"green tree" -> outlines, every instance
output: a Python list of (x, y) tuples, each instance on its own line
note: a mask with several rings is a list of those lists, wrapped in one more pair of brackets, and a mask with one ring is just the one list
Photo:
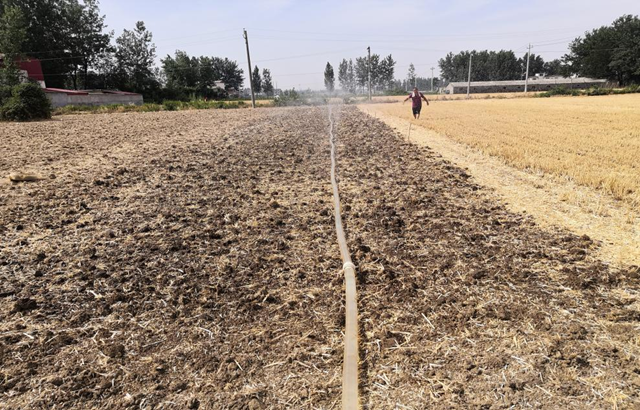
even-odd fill
[(255, 93), (260, 93), (262, 90), (262, 80), (258, 66), (256, 65), (254, 68), (252, 75), (252, 82)]
[[(523, 60), (526, 68), (526, 59), (518, 59), (515, 55), (513, 51), (502, 50), (497, 52), (485, 50), (477, 51), (473, 51), (463, 51), (456, 54), (448, 53), (445, 58), (440, 59), (439, 65), (442, 76), (446, 81), (451, 82), (467, 81), (468, 77), (470, 56), (473, 55), (471, 70), (471, 75), (472, 81), (496, 81), (515, 80), (523, 78), (525, 69), (521, 67)], [(532, 55), (532, 67), (530, 67), (530, 73), (538, 73), (542, 72), (543, 60)]]
[(640, 20), (638, 16), (624, 15), (614, 21), (611, 26), (603, 26), (585, 34), (584, 38), (578, 37), (569, 46), (570, 51), (564, 58), (572, 72), (583, 76), (608, 79), (624, 84), (640, 82), (640, 31)]
[(569, 68), (562, 59), (555, 59), (544, 63), (543, 71), (544, 75), (549, 76), (569, 76), (570, 74)]
[(65, 87), (67, 77), (72, 71), (70, 47), (69, 34), (68, 4), (75, 0), (0, 0), (0, 14), (12, 6), (20, 8), (26, 20), (26, 37), (23, 47), (23, 52), (28, 57), (41, 59), (47, 86), (61, 88)]
[[(161, 60), (162, 66), (166, 79), (166, 86), (169, 88), (189, 88), (193, 93), (201, 82), (200, 74), (201, 62), (210, 65), (213, 72), (212, 62), (209, 60), (199, 60), (194, 57), (190, 57), (185, 51), (177, 50), (174, 58), (168, 55), (165, 59)], [(203, 85), (208, 86), (213, 85), (205, 80)]]
[(491, 69), (490, 80), (495, 81), (515, 80), (520, 78), (521, 72), (521, 68), (517, 58), (514, 52), (510, 50), (501, 50), (498, 52), (491, 52)]
[(389, 89), (393, 87), (394, 74), (396, 62), (393, 59), (391, 54), (381, 60), (379, 67), (379, 72), (378, 81), (380, 86), (384, 89)]
[(325, 87), (329, 92), (333, 92), (335, 88), (335, 81), (334, 70), (330, 63), (328, 62), (327, 62), (324, 73), (324, 83)]
[(371, 76), (371, 81), (372, 89), (378, 89), (381, 85), (381, 71), (380, 56), (377, 54), (372, 54), (370, 60), (369, 60)]
[(2, 59), (3, 64), (0, 70), (0, 85), (12, 86), (17, 85), (20, 81), (19, 70), (16, 61), (22, 57), (23, 46), (26, 39), (26, 33), (25, 18), (20, 8), (12, 6), (4, 9), (0, 19), (0, 50), (4, 55)]
[(410, 63), (407, 75), (407, 82), (409, 83), (410, 87), (413, 87), (415, 85), (416, 81), (416, 72), (415, 67), (413, 63)]
[[(544, 68), (545, 63), (542, 57), (538, 55), (532, 53), (529, 62), (529, 77), (533, 77), (537, 74), (544, 74), (545, 71)], [(521, 67), (522, 79), (526, 78), (527, 58), (527, 54), (518, 61)]]
[(89, 89), (88, 76), (90, 67), (97, 62), (101, 55), (107, 52), (113, 52), (110, 43), (113, 33), (102, 33), (106, 28), (104, 15), (100, 16), (98, 0), (84, 0), (83, 5), (75, 1), (69, 1), (66, 5), (66, 13), (68, 28), (68, 48), (73, 57), (69, 61), (73, 67), (73, 71), (72, 80), (74, 89), (78, 89), (78, 74), (80, 70), (84, 78), (84, 87)]
[(368, 81), (368, 64), (367, 57), (358, 57), (355, 64), (354, 68), (355, 80), (355, 85), (360, 87), (363, 91)]
[(340, 86), (344, 92), (349, 90), (348, 69), (348, 63), (346, 59), (344, 59), (339, 63), (338, 72), (338, 79)]
[(214, 57), (213, 59), (218, 79), (225, 83), (227, 90), (233, 89), (238, 90), (242, 88), (244, 77), (243, 70), (240, 69), (236, 61), (229, 60), (228, 58), (221, 59), (223, 58)]
[(159, 86), (154, 68), (155, 52), (156, 48), (152, 41), (152, 34), (146, 28), (143, 21), (138, 21), (134, 30), (124, 30), (121, 36), (116, 39), (117, 46), (115, 55), (118, 83), (121, 89), (145, 94), (151, 92)]
[(272, 96), (273, 94), (274, 88), (270, 70), (265, 68), (264, 70), (263, 68), (262, 79), (262, 88), (266, 95), (268, 96)]
[(350, 59), (348, 64), (347, 75), (347, 79), (348, 89), (350, 93), (355, 93), (356, 91), (356, 76), (354, 66), (352, 59)]

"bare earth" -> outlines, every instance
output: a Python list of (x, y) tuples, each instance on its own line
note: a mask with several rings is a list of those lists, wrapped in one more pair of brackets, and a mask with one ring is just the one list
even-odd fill
[[(329, 175), (328, 112), (326, 108), (266, 109), (253, 110), (172, 112), (61, 117), (49, 122), (4, 125), (0, 130), (0, 175), (31, 170), (48, 178), (39, 182), (0, 185), (0, 408), (17, 409), (81, 408), (196, 409), (332, 409), (340, 406), (343, 312), (341, 264), (333, 226)], [(509, 211), (470, 176), (429, 149), (410, 144), (386, 125), (350, 107), (341, 109), (337, 129), (340, 184), (347, 237), (358, 270), (361, 335), (361, 392), (364, 409), (637, 408), (640, 404), (640, 305), (638, 268), (617, 269), (597, 260), (592, 239), (555, 229), (541, 229), (530, 218)]]

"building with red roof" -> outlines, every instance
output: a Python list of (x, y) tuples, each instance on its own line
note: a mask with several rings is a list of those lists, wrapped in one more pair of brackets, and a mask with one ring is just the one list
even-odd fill
[[(108, 105), (112, 104), (139, 105), (143, 104), (143, 98), (141, 94), (127, 92), (107, 90), (73, 90), (53, 88), (47, 88), (41, 62), (37, 59), (30, 58), (19, 61), (18, 65), (23, 81), (25, 82), (30, 80), (39, 83), (51, 101), (54, 107), (62, 107), (68, 105)], [(4, 55), (0, 53), (0, 65), (2, 65)]]

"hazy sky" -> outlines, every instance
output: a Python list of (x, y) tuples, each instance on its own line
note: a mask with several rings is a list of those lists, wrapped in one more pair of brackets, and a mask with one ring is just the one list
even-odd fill
[(396, 0), (327, 0), (323, 1), (281, 0), (210, 1), (198, 0), (101, 0), (101, 8), (109, 28), (119, 35), (124, 28), (133, 28), (136, 21), (142, 20), (153, 34), (159, 59), (180, 49), (197, 56), (203, 55), (227, 57), (237, 61), (246, 74), (247, 67), (242, 28), (248, 29), (253, 65), (271, 69), (273, 77), (279, 88), (323, 88), (323, 69), (328, 60), (336, 68), (340, 60), (365, 55), (367, 46), (371, 46), (372, 52), (383, 55), (392, 54), (397, 62), (395, 78), (405, 78), (410, 62), (415, 64), (419, 76), (429, 77), (431, 66), (437, 68), (437, 61), (449, 52), (471, 49), (513, 49), (519, 56), (524, 55), (528, 42), (534, 43), (533, 52), (549, 60), (563, 56), (569, 41), (589, 30), (610, 23), (623, 14), (640, 14), (640, 2), (636, 0), (530, 0), (526, 1), (504, 0), (454, 0), (442, 1)]

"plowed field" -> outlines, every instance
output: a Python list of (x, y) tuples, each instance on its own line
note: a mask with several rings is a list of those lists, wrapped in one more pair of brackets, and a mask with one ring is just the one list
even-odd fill
[[(47, 179), (29, 183), (0, 182), (0, 408), (15, 409), (286, 409), (328, 409), (340, 407), (343, 315), (343, 285), (340, 256), (334, 232), (329, 173), (328, 109), (304, 108), (66, 116), (47, 122), (3, 125), (0, 131), (0, 174), (30, 169)], [(640, 403), (640, 309), (638, 268), (613, 269), (593, 257), (594, 244), (589, 238), (539, 228), (528, 217), (508, 212), (463, 172), (430, 151), (407, 143), (386, 125), (352, 108), (336, 108), (339, 177), (346, 235), (358, 271), (362, 405), (370, 409), (529, 408), (636, 408)]]

